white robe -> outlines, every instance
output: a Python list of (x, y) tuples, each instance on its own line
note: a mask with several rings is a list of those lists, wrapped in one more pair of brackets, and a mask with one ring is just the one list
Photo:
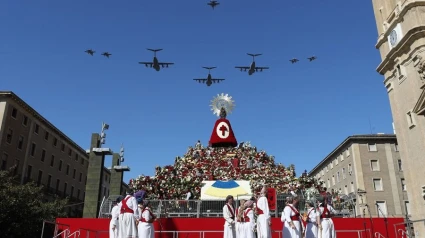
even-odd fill
[(311, 208), (307, 211), (308, 217), (309, 220), (308, 220), (305, 232), (305, 238), (318, 238), (318, 231), (317, 218), (319, 215), (315, 208)]
[[(141, 219), (138, 225), (138, 234), (139, 238), (155, 238), (154, 231), (155, 233), (153, 223), (142, 222)], [(153, 218), (150, 214), (148, 210), (145, 210), (142, 214), (142, 210), (140, 209), (139, 208), (141, 214), (140, 218), (143, 218), (147, 221)]]
[[(300, 220), (296, 221), (291, 220), (291, 216), (295, 216), (296, 214), (291, 208), (291, 207), (296, 211), (298, 210), (290, 204), (286, 206), (285, 207), (282, 213), (281, 220), (284, 223), (282, 233), (284, 238), (301, 238), (302, 236), (301, 224)], [(291, 228), (290, 223), (292, 221), (295, 227), (295, 229)]]
[(230, 211), (228, 207), (226, 203), (223, 208), (223, 218), (225, 219), (224, 230), (224, 238), (236, 238), (235, 221), (235, 220), (230, 217), (235, 217), (235, 212), (233, 207), (231, 206), (233, 205), (229, 205), (230, 209)]
[(257, 200), (257, 208), (261, 209), (263, 212), (263, 214), (258, 215), (257, 220), (257, 234), (258, 238), (271, 238), (271, 231), (269, 223), (271, 218), (270, 215), (267, 197), (263, 196)]
[[(241, 222), (237, 221), (237, 219), (236, 217), (235, 225), (236, 234), (236, 238), (245, 238), (244, 233), (244, 222), (242, 221)], [(236, 214), (235, 214), (236, 216), (237, 217), (239, 212), (239, 209), (238, 209)], [(243, 214), (242, 215), (242, 219), (243, 219)], [(241, 212), (243, 213), (243, 211)]]
[[(126, 203), (128, 207), (134, 211), (134, 213), (126, 213), (120, 214), (119, 219), (119, 238), (137, 238), (138, 236), (136, 224), (136, 220), (137, 220), (139, 216), (138, 211), (138, 206), (137, 201), (133, 196), (127, 195), (125, 199), (129, 197), (130, 197), (127, 201)], [(118, 208), (119, 206), (119, 211), (121, 211), (122, 204), (124, 201), (124, 199), (119, 203)]]
[[(331, 218), (321, 218), (321, 223), (322, 227), (321, 238), (336, 238), (336, 233), (335, 229), (334, 224)], [(334, 208), (332, 206), (328, 205), (327, 206), (328, 211), (332, 214), (336, 214), (336, 212)], [(322, 214), (324, 210), (324, 207), (320, 207), (320, 213)]]
[[(118, 219), (120, 212), (117, 204), (112, 208), (111, 212), (111, 216), (112, 216), (110, 221), (109, 230), (109, 237), (112, 238), (118, 238), (119, 231), (118, 230), (119, 226), (118, 223)], [(115, 229), (111, 229), (114, 227), (115, 225)]]
[[(250, 221), (244, 223), (244, 234), (243, 238), (255, 238), (254, 227), (255, 227), (254, 214), (253, 210), (251, 208), (246, 208), (244, 212), (248, 211), (247, 215)], [(249, 209), (249, 211), (247, 210)]]

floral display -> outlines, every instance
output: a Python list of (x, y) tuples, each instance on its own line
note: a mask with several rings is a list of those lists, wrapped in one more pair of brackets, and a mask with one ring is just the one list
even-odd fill
[(268, 154), (262, 150), (257, 152), (257, 148), (247, 143), (235, 148), (219, 148), (203, 147), (199, 141), (194, 147), (189, 147), (186, 153), (183, 157), (176, 157), (174, 161), (174, 165), (168, 165), (163, 167), (157, 166), (155, 169), (155, 176), (150, 176), (140, 175), (139, 177), (130, 180), (129, 185), (134, 191), (141, 190), (145, 190), (148, 199), (185, 199), (187, 192), (191, 192), (194, 199), (199, 199), (203, 180), (245, 180), (250, 182), (253, 193), (258, 193), (261, 189), (262, 185), (265, 184), (276, 189), (277, 193), (287, 193), (289, 190), (294, 191), (320, 185), (314, 178), (309, 177), (304, 174), (300, 178), (296, 178), (295, 169), (294, 164), (287, 167), (280, 163), (275, 165), (274, 156)]

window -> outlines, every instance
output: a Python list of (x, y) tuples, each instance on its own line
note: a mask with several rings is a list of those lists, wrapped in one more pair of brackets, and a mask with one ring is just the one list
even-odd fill
[(73, 179), (75, 179), (76, 175), (76, 169), (74, 169), (73, 172)]
[(402, 162), (401, 160), (398, 160), (398, 169), (399, 171), (403, 171)]
[(346, 179), (346, 172), (345, 168), (342, 168), (342, 173), (343, 179)]
[(368, 147), (369, 151), (373, 151), (373, 152), (377, 151), (377, 145), (375, 144), (368, 144)]
[(71, 187), (70, 196), (72, 199), (74, 191), (74, 186)]
[(61, 151), (64, 152), (65, 150), (65, 144), (63, 142), (61, 146)]
[(344, 161), (344, 155), (342, 154), (341, 153), (340, 158), (341, 162)]
[(57, 193), (59, 190), (60, 183), (60, 179), (57, 179), (56, 184), (56, 188), (55, 189)]
[(376, 201), (376, 205), (377, 213), (380, 217), (386, 217), (387, 215), (387, 209), (386, 202), (384, 201)]
[(30, 155), (34, 157), (36, 152), (36, 145), (37, 144), (33, 143), (32, 142), (31, 151)]
[(80, 189), (78, 189), (77, 192), (77, 199), (80, 199)]
[(84, 159), (85, 158), (81, 157), (81, 165), (84, 165)]
[(344, 187), (344, 194), (346, 194), (347, 196), (348, 192), (348, 187), (346, 184)]
[(322, 168), (321, 175), (324, 176), (325, 170), (324, 172), (324, 168), (323, 170)]
[(66, 175), (69, 175), (69, 171), (70, 165), (67, 165), (66, 170)]
[(355, 191), (354, 184), (352, 181), (350, 184), (350, 192), (354, 192)]
[(44, 162), (46, 154), (46, 150), (44, 148), (42, 151), (41, 158), (41, 162)]
[(407, 191), (406, 188), (405, 179), (403, 178), (402, 177), (401, 182), (402, 191)]
[(24, 115), (23, 118), (23, 122), (21, 123), (25, 126), (29, 125), (28, 124), (28, 117)]
[(56, 137), (53, 139), (53, 146), (56, 147), (57, 145), (57, 143), (58, 141)]
[(351, 164), (352, 163), (348, 164), (348, 172), (351, 176), (352, 170), (352, 165)]
[(379, 171), (380, 169), (378, 160), (372, 160), (370, 161), (371, 171)]
[(348, 148), (346, 151), (346, 157), (349, 157), (350, 156), (350, 152)]
[(335, 165), (338, 165), (339, 161), (338, 160), (338, 156), (335, 160)]
[(331, 161), (330, 166), (332, 170), (334, 166), (333, 167), (333, 162), (332, 163)]
[(48, 175), (47, 188), (50, 190), (51, 185), (51, 181), (52, 177), (51, 175)]
[(75, 161), (78, 161), (79, 157), (77, 153), (75, 153)]
[(37, 124), (35, 124), (34, 133), (37, 134), (39, 133), (39, 125)]
[(49, 132), (46, 131), (44, 137), (44, 138), (47, 142), (49, 138)]
[(15, 119), (17, 118), (17, 116), (18, 112), (16, 108), (12, 108), (12, 112), (11, 117)]
[(40, 170), (39, 171), (37, 181), (37, 186), (40, 186), (41, 185), (43, 172)]
[(80, 171), (79, 178), (79, 182), (83, 181), (82, 180), (82, 173)]
[(27, 180), (28, 182), (31, 178), (32, 172), (32, 166), (30, 165), (28, 165), (27, 170), (27, 175), (26, 173)]
[(399, 78), (399, 79), (403, 76), (401, 68), (401, 66), (399, 65), (396, 66), (397, 71), (397, 75)]
[(340, 172), (338, 170), (337, 175), (337, 181), (339, 184), (340, 180)]
[(62, 169), (62, 163), (63, 163), (61, 159), (59, 165), (58, 170), (61, 171)]
[(55, 156), (53, 155), (52, 154), (50, 162), (50, 166), (53, 167), (54, 166)]
[(332, 184), (334, 187), (335, 183), (335, 175), (332, 175)]
[(68, 153), (69, 156), (72, 156), (72, 152), (71, 148), (69, 148)]
[(374, 178), (373, 181), (374, 190), (377, 191), (383, 191), (382, 180), (383, 179), (378, 179)]
[(416, 123), (415, 124), (415, 119), (412, 111), (410, 111), (406, 113), (406, 116), (408, 124), (408, 128), (410, 129), (414, 127), (415, 127)]
[(8, 154), (4, 153), (2, 157), (1, 168), (1, 170), (6, 170), (7, 166)]
[(397, 153), (399, 150), (397, 142), (395, 145), (394, 143), (394, 148)]
[(410, 205), (409, 201), (405, 201), (404, 204), (405, 202), (405, 209), (406, 215), (410, 215), (411, 213)]
[(67, 183), (64, 183), (64, 188), (63, 193), (64, 191), (64, 197), (68, 196), (67, 195)]
[(6, 141), (8, 144), (12, 144), (11, 143), (13, 136), (13, 129), (9, 128), (6, 136)]
[(24, 137), (23, 136), (19, 136), (18, 141), (17, 149), (18, 148), (20, 150), (24, 149), (23, 148), (24, 141)]

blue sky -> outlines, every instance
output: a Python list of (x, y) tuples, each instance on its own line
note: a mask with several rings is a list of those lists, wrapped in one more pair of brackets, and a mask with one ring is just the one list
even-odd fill
[[(375, 70), (380, 61), (379, 53), (375, 48), (377, 34), (371, 1), (350, 2), (333, 0), (319, 1), (256, 1), (252, 0), (236, 1), (223, 0), (215, 10), (206, 5), (207, 0), (157, 1), (75, 0), (71, 1), (23, 0), (6, 0), (0, 2), (0, 90), (12, 90), (84, 148), (89, 148), (91, 133), (100, 131), (102, 120), (111, 125), (107, 135), (107, 146), (118, 152), (121, 142), (126, 148), (126, 164), (132, 168), (125, 176), (126, 181), (141, 174), (152, 175), (156, 165), (172, 164), (176, 156), (184, 154), (187, 148), (199, 139), (207, 144), (216, 118), (209, 110), (210, 100), (219, 93), (229, 93), (235, 101), (236, 108), (229, 117), (238, 141), (248, 141), (276, 157), (276, 161), (286, 165), (295, 164), (297, 173), (311, 169), (349, 135), (375, 132), (392, 133), (392, 117), (382, 77)], [(145, 48), (165, 48), (158, 55), (160, 61), (176, 62), (174, 66), (157, 72), (137, 63), (152, 60), (152, 53)], [(250, 76), (233, 68), (238, 65), (247, 65), (251, 62), (247, 53), (264, 53), (256, 59), (258, 66), (269, 66), (270, 70)], [(211, 76), (225, 78), (225, 82), (208, 87), (191, 79), (205, 77), (208, 72), (201, 66), (217, 66)], [(92, 57), (83, 52), (91, 47), (98, 52)], [(319, 59), (310, 63), (306, 58), (315, 54)], [(295, 57), (302, 60), (296, 64), (290, 64), (289, 59)], [(112, 55), (110, 59), (99, 55), (108, 50)], [(109, 157), (105, 164), (112, 163)]]

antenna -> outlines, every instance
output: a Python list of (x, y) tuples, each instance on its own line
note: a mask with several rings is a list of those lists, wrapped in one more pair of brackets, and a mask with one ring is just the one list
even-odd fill
[(369, 117), (369, 121), (370, 133), (373, 134), (373, 130), (374, 128), (372, 126), (370, 116)]

